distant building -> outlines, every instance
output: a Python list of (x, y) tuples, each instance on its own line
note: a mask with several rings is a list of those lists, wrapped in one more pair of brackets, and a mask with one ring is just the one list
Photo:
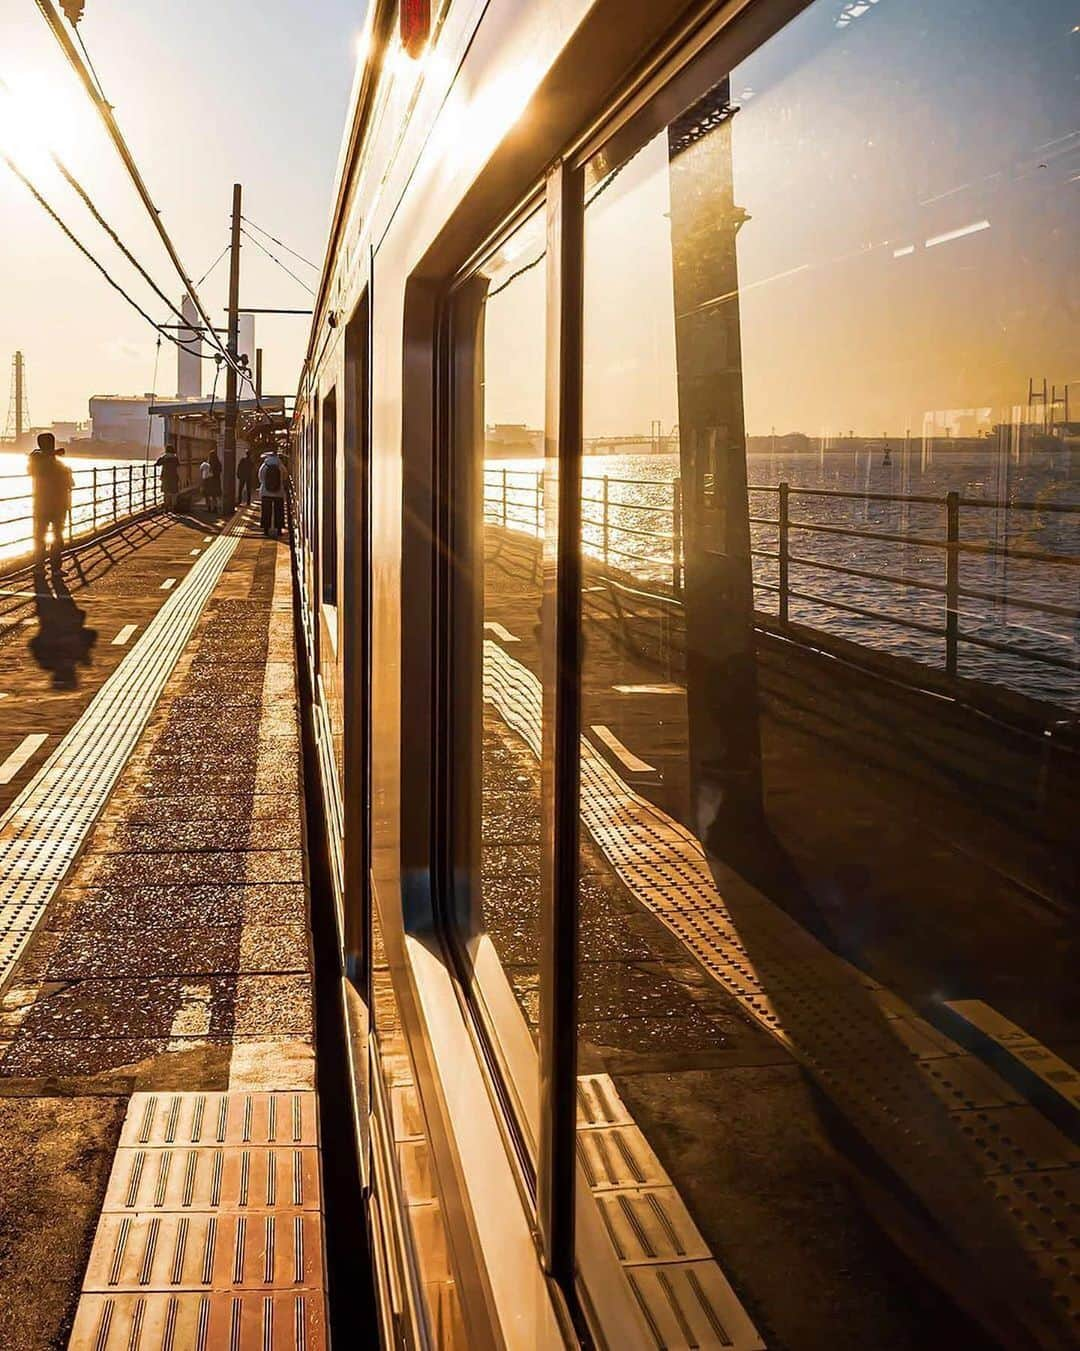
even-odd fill
[(497, 424), (486, 427), (486, 440), (485, 453), (487, 458), (514, 458), (526, 456), (542, 456), (544, 452), (544, 434), (542, 430), (529, 428), (524, 424)]
[(90, 415), (93, 440), (119, 444), (126, 443), (145, 448), (149, 433), (151, 446), (162, 447), (162, 424), (149, 416), (155, 396), (147, 394), (130, 396), (93, 396), (90, 400)]

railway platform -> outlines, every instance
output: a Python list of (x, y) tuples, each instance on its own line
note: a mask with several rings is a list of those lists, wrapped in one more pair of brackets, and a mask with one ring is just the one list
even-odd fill
[(314, 1351), (326, 1341), (326, 1291), (313, 1021), (312, 963), (303, 842), (302, 780), (288, 545), (262, 537), (249, 510), (220, 525), (196, 516), (148, 517), (70, 555), (59, 578), (10, 577), (0, 627), (0, 1240), (0, 1342), (5, 1348), (294, 1347)]

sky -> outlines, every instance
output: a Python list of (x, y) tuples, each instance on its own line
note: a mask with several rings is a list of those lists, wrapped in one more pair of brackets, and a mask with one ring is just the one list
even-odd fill
[[(138, 0), (88, 0), (80, 31), (119, 123), (190, 276), (197, 280), (227, 244), (233, 182), (244, 184), (244, 214), (308, 259), (321, 264), (332, 203), (333, 182), (366, 0)], [(30, 415), (34, 425), (65, 419), (86, 419), (92, 394), (175, 393), (176, 349), (163, 342), (155, 383), (155, 331), (115, 293), (0, 162), (0, 432), (7, 421), (11, 355), (19, 348), (25, 355)], [(32, 0), (5, 0), (0, 7), (0, 77), (15, 94), (0, 97), (0, 147), (18, 160), (76, 233), (156, 319), (172, 318), (56, 174), (41, 143), (56, 149), (163, 291), (178, 303), (181, 285), (94, 111)], [(309, 321), (301, 316), (257, 319), (257, 343), (264, 348), (264, 390), (294, 393)], [(305, 308), (308, 294), (245, 239), (241, 267), (241, 304)], [(200, 290), (205, 305), (224, 322), (228, 266), (224, 259)], [(264, 240), (311, 287), (319, 274)]]
[[(1070, 389), (1071, 410), (1080, 408), (1080, 118), (1080, 25), (1075, 0), (874, 0), (846, 25), (840, 0), (821, 0), (731, 71), (732, 121), (684, 154), (694, 157), (713, 138), (726, 136), (734, 201), (747, 215), (735, 238), (739, 294), (715, 294), (715, 312), (737, 318), (746, 429), (749, 434), (865, 435), (982, 434), (1026, 401), (1028, 379)], [(679, 421), (669, 152), (663, 131), (592, 196), (585, 224), (585, 435), (647, 435), (655, 419), (667, 433)], [(543, 417), (543, 274), (540, 268), (522, 273), (487, 305), (487, 421), (541, 424)], [(702, 216), (714, 227), (726, 211), (721, 174), (706, 152), (690, 188), (709, 209)], [(707, 227), (685, 247), (685, 261), (703, 274), (715, 265), (721, 232)], [(716, 329), (698, 331), (695, 364), (722, 370), (726, 360)]]

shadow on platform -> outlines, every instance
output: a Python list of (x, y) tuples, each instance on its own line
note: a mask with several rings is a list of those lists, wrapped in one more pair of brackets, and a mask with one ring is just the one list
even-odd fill
[(41, 565), (34, 570), (35, 606), (40, 628), (27, 645), (40, 667), (51, 672), (53, 687), (60, 689), (75, 689), (78, 684), (78, 667), (89, 665), (92, 649), (97, 640), (97, 630), (86, 626), (86, 611), (76, 605), (61, 571)]

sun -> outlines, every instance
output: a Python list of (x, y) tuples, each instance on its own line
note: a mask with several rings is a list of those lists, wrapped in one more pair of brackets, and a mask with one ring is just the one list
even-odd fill
[(54, 154), (66, 162), (74, 162), (85, 146), (87, 122), (94, 114), (81, 92), (61, 85), (34, 80), (24, 74), (21, 79), (0, 77), (0, 151), (8, 156), (31, 177), (46, 174), (52, 169), (52, 158)]

